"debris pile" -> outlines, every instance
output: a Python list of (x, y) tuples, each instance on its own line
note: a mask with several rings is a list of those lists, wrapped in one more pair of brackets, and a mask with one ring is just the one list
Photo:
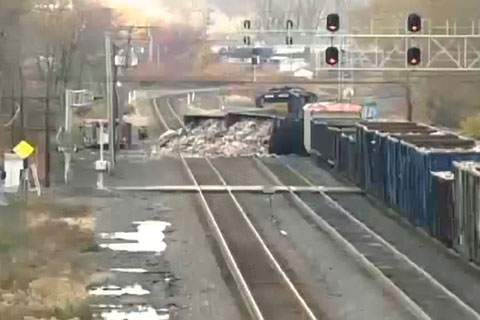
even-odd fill
[(240, 121), (228, 127), (224, 120), (212, 119), (202, 121), (198, 124), (191, 124), (185, 129), (177, 131), (169, 131), (162, 135), (158, 140), (158, 147), (160, 147), (160, 153), (172, 153), (177, 152), (189, 157), (224, 157), (247, 156), (264, 156), (269, 154), (269, 143), (273, 127), (273, 121), (269, 120), (246, 120)]

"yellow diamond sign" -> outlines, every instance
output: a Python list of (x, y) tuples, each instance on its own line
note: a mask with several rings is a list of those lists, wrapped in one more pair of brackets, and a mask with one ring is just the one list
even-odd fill
[(29, 157), (34, 151), (34, 147), (33, 147), (28, 143), (25, 141), (21, 141), (13, 150), (21, 159), (25, 159)]

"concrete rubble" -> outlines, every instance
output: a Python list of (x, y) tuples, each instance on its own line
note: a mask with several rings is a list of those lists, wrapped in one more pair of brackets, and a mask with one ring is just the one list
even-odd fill
[(269, 143), (273, 127), (273, 121), (269, 120), (245, 120), (237, 122), (227, 128), (225, 120), (209, 119), (196, 124), (189, 124), (187, 128), (176, 131), (169, 131), (163, 134), (157, 141), (157, 145), (161, 154), (178, 152), (187, 157), (224, 157), (247, 156), (265, 156), (269, 154)]

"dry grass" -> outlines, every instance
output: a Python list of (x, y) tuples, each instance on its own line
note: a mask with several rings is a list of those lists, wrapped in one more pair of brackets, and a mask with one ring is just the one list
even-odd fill
[(480, 116), (476, 116), (474, 117), (469, 117), (462, 121), (460, 125), (462, 133), (466, 135), (477, 139), (480, 138)]
[(89, 209), (85, 207), (62, 207), (43, 202), (24, 208), (18, 209), (19, 219), (8, 221), (16, 232), (11, 232), (9, 236), (0, 239), (4, 249), (0, 254), (0, 319), (17, 320), (29, 316), (41, 319), (71, 319), (77, 316), (81, 319), (88, 319), (89, 315), (87, 299), (88, 295), (86, 289), (92, 266), (88, 258), (84, 253), (95, 247), (93, 231), (94, 222)]

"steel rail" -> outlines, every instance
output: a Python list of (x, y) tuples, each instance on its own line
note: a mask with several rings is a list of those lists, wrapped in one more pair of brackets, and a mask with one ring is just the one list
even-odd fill
[(167, 131), (171, 130), (167, 123), (166, 122), (162, 114), (160, 113), (158, 104), (156, 99), (152, 99), (153, 101), (154, 107), (154, 111), (157, 117), (160, 121)]
[[(234, 192), (273, 193), (283, 193), (292, 191), (295, 192), (313, 192), (315, 193), (320, 191), (339, 194), (362, 194), (363, 192), (361, 189), (353, 187), (336, 187), (314, 186), (271, 186), (267, 187), (262, 185), (248, 185), (242, 186), (220, 185), (199, 185), (200, 189), (205, 192), (219, 192), (230, 191)], [(125, 191), (148, 191), (171, 192), (196, 192), (198, 188), (194, 185), (160, 185), (158, 186), (155, 185), (151, 186), (121, 186), (111, 187), (110, 190)]]
[(197, 188), (197, 193), (199, 196), (201, 204), (207, 216), (207, 220), (212, 230), (215, 238), (219, 246), (223, 256), (232, 275), (243, 299), (253, 319), (260, 320), (264, 320), (264, 317), (259, 308), (239, 268), (217, 223), (205, 197), (192, 171), (185, 160), (183, 156), (179, 155), (185, 169), (190, 178)]
[[(337, 202), (324, 192), (319, 192), (328, 203), (348, 217), (352, 221), (358, 225), (374, 237), (378, 241), (390, 250), (400, 259), (404, 261), (431, 282), (436, 287), (467, 311), (471, 316), (477, 319), (480, 319), (480, 314), (437, 280), (430, 274), (414, 262), (407, 256), (401, 252), (362, 222), (352, 215), (349, 211), (344, 208)], [(284, 164), (291, 172), (310, 185), (314, 185), (309, 180), (296, 170), (289, 165), (284, 163)], [(312, 210), (312, 211), (318, 218), (318, 215)], [(404, 295), (405, 295), (402, 290), (398, 289)], [(408, 300), (411, 300), (407, 295)], [(396, 286), (392, 282), (392, 285)], [(424, 313), (422, 309), (422, 313)]]
[[(228, 190), (228, 192), (235, 205), (242, 215), (244, 219), (255, 236), (260, 243), (265, 253), (268, 257), (272, 265), (280, 275), (283, 280), (287, 286), (293, 294), (304, 310), (309, 319), (313, 320), (317, 319), (315, 315), (289, 278), (273, 255), (268, 247), (256, 229), (251, 221), (248, 217), (245, 211), (232, 191), (233, 190)], [(212, 163), (209, 158), (205, 158), (205, 159), (211, 168), (216, 174), (222, 183), (227, 187), (227, 183), (217, 168)]]
[[(418, 319), (427, 320), (431, 320), (431, 318), (407, 295), (388, 278), (371, 262), (362, 254), (335, 229), (322, 218), (315, 213), (295, 192), (291, 191), (290, 193), (294, 201), (300, 209), (302, 209), (316, 224), (336, 241), (340, 244), (358, 261), (386, 288), (403, 303), (408, 310)], [(254, 160), (260, 170), (276, 183), (282, 184), (281, 180), (262, 162), (258, 158), (254, 158)], [(311, 186), (313, 184), (307, 179), (300, 175), (299, 177)], [(294, 170), (286, 164), (284, 165), (295, 174), (296, 174)], [(317, 192), (323, 194), (322, 190)]]
[[(249, 313), (254, 320), (265, 320), (263, 315), (260, 310), (238, 266), (219, 227), (202, 191), (191, 169), (188, 165), (183, 156), (180, 154), (180, 159), (190, 179), (193, 183), (200, 200), (201, 205), (207, 216), (207, 221), (219, 246), (228, 268), (235, 282)], [(155, 112), (160, 121), (162, 121), (168, 131), (168, 126), (158, 109), (158, 106), (155, 99), (153, 99)]]
[(170, 101), (171, 97), (166, 97), (167, 105), (170, 111), (178, 122), (179, 122), (182, 127), (182, 128), (186, 130), (186, 127), (184, 122), (174, 109)]

